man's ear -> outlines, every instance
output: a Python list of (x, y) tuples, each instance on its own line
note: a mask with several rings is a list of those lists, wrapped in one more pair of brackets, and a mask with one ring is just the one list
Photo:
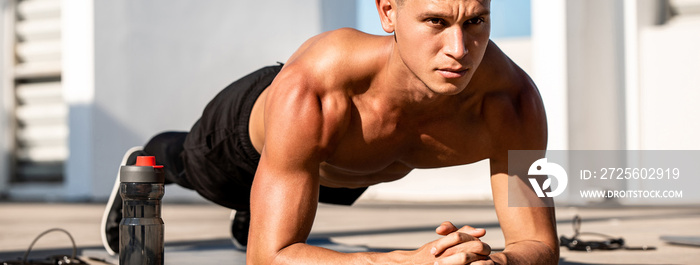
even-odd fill
[(388, 33), (393, 33), (395, 29), (396, 13), (397, 6), (394, 0), (376, 0), (376, 3), (383, 30)]

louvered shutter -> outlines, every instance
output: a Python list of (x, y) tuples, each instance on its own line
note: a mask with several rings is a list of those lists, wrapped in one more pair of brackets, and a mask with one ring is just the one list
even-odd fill
[(15, 37), (14, 44), (15, 50), (14, 67), (15, 121), (14, 180), (19, 182), (34, 181), (62, 181), (63, 165), (68, 155), (67, 143), (68, 131), (67, 120), (68, 108), (63, 98), (61, 79), (61, 45), (60, 0), (18, 0), (16, 6)]

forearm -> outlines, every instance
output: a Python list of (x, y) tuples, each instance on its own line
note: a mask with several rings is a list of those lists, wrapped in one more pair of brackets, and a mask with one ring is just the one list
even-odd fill
[[(387, 253), (366, 252), (348, 253), (339, 252), (324, 248), (301, 243), (297, 243), (289, 246), (279, 251), (275, 257), (271, 264), (279, 265), (308, 264), (332, 264), (336, 265), (351, 264), (405, 264), (409, 259), (411, 251), (395, 251)], [(248, 264), (257, 264), (249, 260)]]
[(538, 241), (523, 241), (514, 243), (507, 246), (503, 252), (495, 253), (490, 255), (491, 259), (497, 264), (503, 265), (508, 264), (508, 265), (527, 264), (558, 264), (559, 260), (559, 253), (558, 248), (554, 249), (546, 244)]

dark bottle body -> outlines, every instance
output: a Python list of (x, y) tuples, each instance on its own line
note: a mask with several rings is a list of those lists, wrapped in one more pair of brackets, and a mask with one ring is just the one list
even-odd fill
[[(161, 200), (164, 194), (164, 183), (158, 180), (162, 180), (162, 168), (142, 166), (123, 166), (120, 173), (121, 175), (120, 194), (123, 200), (123, 216), (119, 227), (120, 251), (119, 263), (125, 265), (164, 265), (164, 223), (161, 217)], [(154, 174), (156, 179), (151, 178), (150, 174)]]

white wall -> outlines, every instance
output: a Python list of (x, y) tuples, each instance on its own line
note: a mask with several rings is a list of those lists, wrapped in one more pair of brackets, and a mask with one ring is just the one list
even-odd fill
[(700, 34), (700, 15), (685, 18), (678, 17), (661, 26), (651, 26), (643, 28), (640, 33), (640, 110), (641, 148), (653, 150), (657, 149), (674, 150), (700, 150), (700, 123), (698, 119), (700, 115), (700, 108), (698, 104), (700, 97)]
[[(700, 121), (700, 110), (700, 53), (700, 1), (694, 0), (673, 1), (677, 4), (685, 4), (679, 10), (680, 15), (673, 18), (663, 25), (647, 25), (641, 28), (639, 34), (639, 75), (640, 79), (639, 94), (639, 108), (640, 148), (648, 150), (700, 150)], [(659, 183), (644, 181), (632, 182), (629, 186), (659, 189), (678, 189), (678, 187), (698, 187), (697, 175), (684, 174), (676, 181)], [(682, 199), (672, 201), (681, 204), (700, 204), (700, 192), (685, 192)], [(682, 152), (677, 152), (677, 157), (667, 158), (675, 163), (684, 164), (697, 163), (697, 157), (685, 157)], [(659, 203), (652, 200), (640, 200), (630, 202), (639, 204), (648, 203)]]
[(532, 64), (533, 70), (531, 75), (541, 94), (547, 116), (548, 128), (548, 144), (547, 149), (562, 150), (568, 149), (568, 109), (567, 105), (568, 95), (568, 75), (569, 67), (567, 57), (567, 39), (568, 23), (567, 18), (570, 11), (567, 11), (566, 0), (532, 0)]
[[(156, 133), (168, 130), (188, 130), (198, 118), (206, 104), (214, 95), (231, 82), (260, 67), (284, 60), (306, 39), (322, 31), (322, 21), (340, 21), (333, 25), (341, 26), (348, 18), (335, 19), (322, 16), (321, 10), (332, 11), (344, 5), (321, 5), (318, 0), (288, 1), (242, 1), (214, 0), (202, 1), (180, 0), (159, 0), (155, 1), (95, 1), (95, 80), (94, 101), (91, 107), (91, 141), (89, 162), (83, 164), (91, 168), (92, 191), (90, 197), (105, 198), (114, 180), (118, 162), (129, 147), (143, 144)], [(177, 197), (173, 189), (169, 189), (169, 198)]]
[[(668, 7), (658, 6), (664, 2), (647, 0), (640, 3), (640, 12), (638, 35), (638, 64), (636, 70), (638, 81), (634, 97), (637, 102), (632, 116), (637, 119), (633, 121), (638, 130), (627, 132), (640, 150), (700, 150), (700, 123), (696, 122), (700, 114), (700, 105), (696, 104), (700, 96), (700, 24), (700, 1), (694, 0), (670, 1), (677, 15), (669, 19), (667, 11)], [(684, 174), (677, 180), (658, 183), (640, 180), (628, 182), (628, 187), (632, 189), (637, 188), (677, 190), (681, 187), (697, 187), (697, 177), (691, 174)], [(630, 204), (699, 204), (700, 194), (685, 192), (683, 198), (667, 202), (651, 199), (631, 199), (622, 202)], [(689, 165), (696, 157), (687, 157), (687, 153), (677, 151), (675, 157), (666, 157), (674, 164)], [(648, 12), (650, 6), (656, 5), (658, 13)], [(637, 158), (629, 163), (643, 163), (644, 159)], [(652, 164), (660, 163), (654, 159)]]
[(63, 0), (61, 7), (62, 31), (62, 81), (64, 101), (69, 105), (68, 118), (68, 126), (69, 130), (68, 143), (69, 155), (65, 164), (63, 189), (66, 192), (61, 192), (62, 199), (73, 200), (80, 200), (87, 199), (91, 195), (93, 170), (92, 152), (94, 144), (92, 114), (95, 91), (94, 66), (95, 61), (94, 50), (94, 8), (92, 0)]
[[(700, 108), (696, 103), (700, 96), (700, 33), (700, 12), (679, 16), (660, 26), (667, 16), (666, 1), (648, 0), (641, 1), (563, 0), (533, 0), (533, 64), (535, 81), (541, 90), (547, 111), (550, 128), (550, 149), (587, 150), (622, 150), (626, 149), (665, 150), (698, 150), (700, 146), (700, 124), (694, 120), (700, 115)], [(642, 187), (644, 183), (630, 181), (612, 183), (604, 188), (618, 189)], [(566, 194), (557, 198), (559, 202), (580, 203), (575, 201), (567, 201)], [(700, 0), (684, 1), (693, 2), (695, 7), (700, 7)], [(697, 194), (686, 199), (697, 203)], [(622, 203), (636, 204), (641, 202), (627, 200)], [(625, 165), (624, 156), (616, 164)], [(569, 185), (589, 185), (570, 181)], [(688, 185), (692, 185), (691, 177), (685, 179)], [(624, 16), (636, 15), (626, 21)], [(625, 3), (628, 9), (625, 13)]]
[(490, 161), (487, 159), (472, 164), (432, 169), (415, 169), (405, 177), (397, 181), (375, 185), (369, 188), (357, 201), (382, 201), (419, 202), (423, 203), (428, 202), (445, 202), (449, 201), (453, 202), (478, 201), (488, 201), (492, 200), (490, 180)]

